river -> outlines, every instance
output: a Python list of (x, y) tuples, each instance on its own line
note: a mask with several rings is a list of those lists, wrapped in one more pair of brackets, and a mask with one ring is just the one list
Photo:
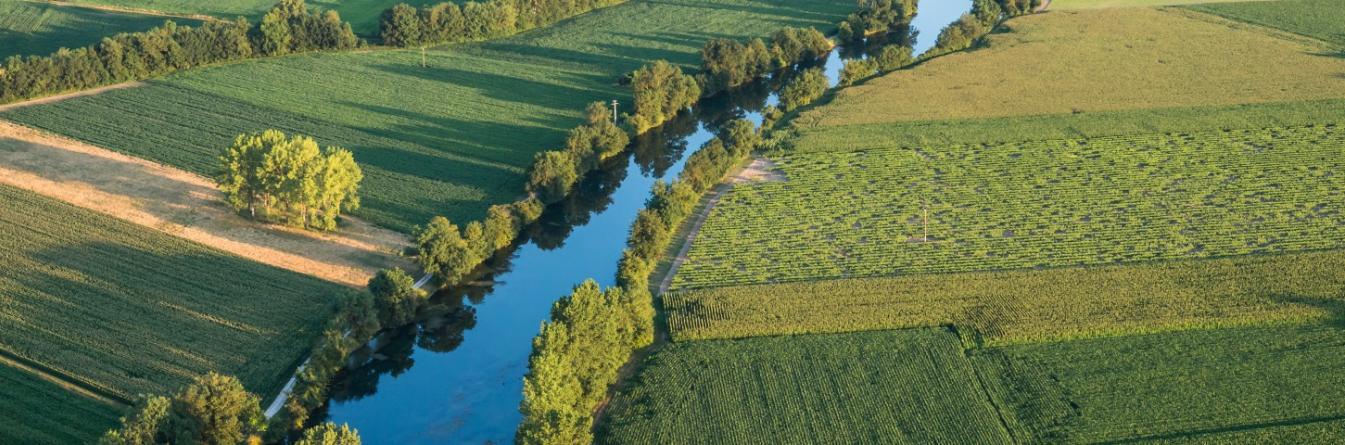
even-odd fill
[[(490, 261), (489, 270), (472, 285), (437, 293), (416, 324), (381, 334), (376, 353), (361, 358), (363, 365), (345, 373), (334, 385), (326, 419), (358, 429), (366, 444), (511, 443), (521, 416), (518, 411), (531, 343), (556, 300), (585, 279), (595, 279), (605, 287), (612, 285), (628, 231), (656, 179), (675, 179), (688, 155), (712, 137), (715, 128), (733, 118), (746, 117), (760, 125), (760, 109), (777, 101), (772, 92), (779, 82), (764, 81), (728, 97), (714, 99), (657, 130), (637, 138), (631, 151), (607, 162), (602, 170), (590, 174), (568, 200), (548, 208), (541, 222), (528, 229), (522, 244)], [(940, 29), (970, 7), (970, 0), (924, 0), (912, 27), (919, 31), (916, 54), (930, 48)], [(845, 57), (861, 57), (860, 51), (836, 51), (823, 63), (834, 86)]]

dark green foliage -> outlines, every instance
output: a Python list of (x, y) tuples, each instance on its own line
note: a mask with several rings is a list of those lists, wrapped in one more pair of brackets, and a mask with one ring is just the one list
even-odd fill
[(568, 195), (573, 186), (580, 178), (577, 172), (578, 166), (572, 153), (561, 151), (545, 151), (537, 154), (533, 164), (529, 171), (528, 190), (536, 196), (543, 202), (551, 203), (559, 201)]
[(308, 361), (295, 375), (296, 380), (280, 413), (272, 419), (269, 441), (273, 442), (292, 431), (297, 431), (306, 426), (311, 412), (326, 404), (326, 391), (335, 375), (344, 369), (350, 353), (367, 344), (380, 329), (379, 312), (375, 298), (370, 293), (351, 293), (344, 298), (335, 314), (328, 322), (321, 337), (313, 348)]
[(303, 437), (296, 442), (295, 445), (361, 445), (362, 442), (357, 431), (345, 424), (338, 426), (330, 422), (325, 422), (321, 424), (305, 431)]
[(877, 75), (878, 63), (872, 59), (852, 59), (845, 62), (841, 72), (838, 85), (842, 87), (849, 86), (862, 80)]
[(588, 173), (598, 168), (601, 162), (621, 152), (630, 143), (629, 135), (614, 123), (611, 112), (603, 102), (595, 102), (586, 107), (586, 122), (571, 130), (566, 140), (565, 150), (536, 153), (529, 175), (527, 190), (534, 195), (543, 203), (553, 203), (564, 199), (579, 180)]
[(965, 13), (958, 20), (950, 24), (941, 31), (937, 38), (935, 46), (921, 56), (927, 58), (959, 51), (970, 47), (979, 39), (990, 32), (992, 25), (988, 25), (979, 20), (975, 14)]
[(602, 7), (623, 3), (624, 0), (488, 0), (484, 2), (467, 2), (463, 4), (448, 2), (418, 8), (402, 3), (384, 12), (380, 29), (385, 44), (405, 47), (479, 40), (505, 36), (543, 26)]
[(819, 67), (815, 67), (803, 71), (793, 78), (781, 89), (779, 96), (781, 109), (787, 112), (808, 104), (822, 97), (828, 87), (828, 81), (823, 70)]
[(680, 68), (661, 59), (638, 70), (632, 75), (632, 88), (635, 105), (635, 113), (628, 120), (637, 134), (642, 133), (673, 118), (677, 113), (694, 105), (701, 95), (701, 88), (693, 77), (682, 73)]
[(838, 36), (842, 41), (858, 41), (870, 35), (886, 33), (904, 33), (915, 15), (917, 7), (917, 0), (858, 0), (858, 7), (856, 11), (850, 14), (840, 26), (841, 31)]
[(425, 271), (432, 274), (442, 283), (448, 285), (455, 284), (473, 270), (484, 258), (470, 247), (469, 240), (465, 238), (459, 228), (444, 217), (434, 217), (428, 226), (417, 235), (418, 254), (419, 262)]
[(1041, 0), (997, 0), (1004, 14), (1011, 17), (1031, 13), (1044, 2)]
[(814, 28), (805, 28), (785, 27), (771, 35), (771, 52), (775, 68), (788, 68), (802, 61), (814, 60), (826, 55), (833, 45), (820, 31)]
[(605, 444), (758, 444), (762, 445), (943, 444), (1013, 444), (1000, 422), (996, 410), (981, 390), (972, 361), (966, 357), (956, 335), (941, 328), (851, 334), (765, 337), (734, 341), (675, 342), (659, 349), (645, 360), (629, 386), (614, 397), (596, 443)]
[(413, 278), (400, 268), (380, 270), (368, 283), (368, 290), (372, 294), (379, 313), (379, 320), (381, 325), (391, 327), (401, 326), (410, 322), (415, 316), (417, 311), (426, 298), (425, 292), (415, 287)]
[(883, 45), (872, 59), (877, 65), (878, 71), (885, 73), (902, 68), (914, 62), (912, 54), (913, 50), (909, 45)]
[(533, 351), (529, 361), (529, 371), (524, 380), (524, 398), (520, 407), (523, 417), (515, 441), (521, 444), (578, 444), (592, 442), (593, 411), (606, 396), (608, 387), (616, 381), (618, 371), (633, 351), (653, 342), (653, 309), (650, 294), (643, 289), (633, 290), (616, 287), (602, 291), (596, 282), (589, 280), (575, 288), (571, 294), (558, 300), (553, 307), (550, 321), (546, 322), (533, 343)]
[(259, 403), (259, 397), (247, 391), (236, 378), (211, 372), (198, 378), (169, 398), (152, 396), (134, 413), (124, 418), (120, 429), (108, 431), (98, 443), (105, 445), (145, 445), (165, 443), (175, 444), (232, 445), (259, 439), (266, 427)]
[(140, 33), (120, 34), (104, 39), (97, 45), (69, 50), (64, 49), (50, 56), (10, 57), (0, 69), (0, 103), (146, 78), (203, 65), (263, 55), (282, 54), (286, 52), (352, 48), (360, 44), (350, 29), (333, 11), (320, 15), (307, 13), (301, 0), (283, 0), (254, 28), (246, 20), (205, 22), (198, 27), (180, 26), (169, 20), (162, 26)]
[(998, 2), (998, 0), (973, 0), (971, 12), (975, 17), (977, 21), (987, 28), (993, 28), (1004, 16), (1004, 10)]
[[(36, 2), (24, 0), (0, 0), (0, 62), (11, 56), (22, 55), (51, 54), (62, 48), (80, 48), (99, 43), (102, 38), (122, 32), (134, 32), (147, 30), (164, 23), (164, 18), (157, 16), (68, 6), (53, 2)], [(197, 20), (179, 19), (181, 24), (193, 26), (201, 25)]]
[(704, 95), (709, 96), (741, 86), (772, 71), (776, 64), (772, 60), (772, 52), (761, 39), (752, 39), (747, 44), (725, 39), (716, 39), (708, 41), (702, 51), (702, 86)]

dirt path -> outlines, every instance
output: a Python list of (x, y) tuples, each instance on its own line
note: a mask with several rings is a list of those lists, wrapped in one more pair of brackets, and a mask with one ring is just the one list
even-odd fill
[(393, 266), (415, 270), (407, 260), (395, 255), (410, 243), (406, 236), (347, 217), (337, 233), (322, 234), (283, 227), (258, 224), (236, 215), (225, 205), (212, 181), (204, 177), (0, 120), (0, 183), (21, 188), (235, 254), (259, 262), (352, 286), (363, 286), (378, 269)]
[(139, 87), (145, 85), (143, 82), (133, 81), (84, 90), (68, 93), (38, 98), (4, 105), (0, 105), (0, 113), (14, 109), (30, 106), (52, 103), (78, 97), (94, 95), (113, 90)]

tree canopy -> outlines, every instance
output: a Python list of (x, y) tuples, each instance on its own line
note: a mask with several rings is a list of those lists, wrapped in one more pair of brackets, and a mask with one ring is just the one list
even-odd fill
[(341, 212), (359, 209), (358, 187), (364, 176), (348, 150), (332, 146), (320, 151), (314, 139), (304, 136), (289, 137), (276, 129), (260, 133), (240, 135), (220, 158), (222, 170), (217, 180), (229, 203), (236, 211), (243, 212), (254, 218), (307, 228), (334, 230)]

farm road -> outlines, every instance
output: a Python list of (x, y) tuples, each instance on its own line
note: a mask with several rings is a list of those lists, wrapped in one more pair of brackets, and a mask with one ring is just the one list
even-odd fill
[(408, 261), (396, 254), (410, 243), (404, 235), (351, 218), (343, 218), (344, 225), (335, 233), (316, 233), (252, 222), (236, 215), (227, 207), (211, 180), (187, 172), (0, 120), (0, 183), (28, 190), (75, 205), (203, 244), (262, 263), (355, 287), (362, 287), (378, 269), (395, 265), (412, 270)]

